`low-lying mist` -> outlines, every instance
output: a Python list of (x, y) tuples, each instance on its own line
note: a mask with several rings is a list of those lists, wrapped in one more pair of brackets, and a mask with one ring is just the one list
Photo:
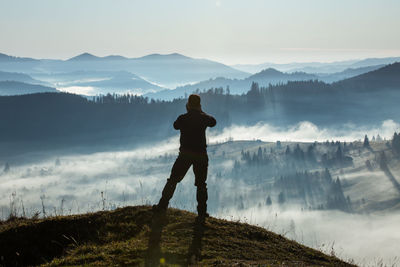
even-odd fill
[(345, 124), (338, 128), (319, 127), (311, 122), (304, 121), (288, 127), (278, 127), (262, 122), (256, 124), (252, 126), (244, 126), (236, 125), (226, 128), (220, 133), (211, 132), (210, 139), (211, 142), (220, 142), (228, 140), (259, 140), (272, 142), (279, 141), (312, 142), (316, 141), (321, 142), (328, 140), (349, 141), (362, 140), (366, 134), (370, 137), (377, 136), (378, 134), (383, 138), (388, 139), (392, 138), (394, 132), (400, 130), (400, 123), (392, 120), (386, 120), (376, 127), (361, 127), (350, 124)]
[(230, 220), (237, 220), (261, 226), (289, 238), (311, 247), (319, 249), (328, 254), (333, 254), (340, 258), (349, 261), (353, 260), (357, 265), (366, 266), (397, 266), (399, 263), (398, 253), (400, 250), (400, 231), (398, 231), (398, 222), (400, 219), (400, 213), (398, 212), (391, 214), (351, 214), (338, 211), (310, 211), (306, 210), (302, 211), (295, 207), (287, 207), (283, 210), (278, 207), (256, 207), (243, 210), (228, 210), (216, 216)]
[[(363, 128), (347, 125), (340, 129), (320, 128), (309, 122), (302, 122), (287, 128), (275, 127), (263, 122), (252, 126), (233, 126), (220, 131), (209, 130), (209, 151), (210, 163), (208, 181), (210, 214), (217, 217), (243, 221), (261, 226), (328, 253), (334, 253), (345, 260), (354, 259), (356, 263), (366, 265), (382, 260), (388, 263), (395, 261), (399, 250), (400, 233), (397, 229), (400, 216), (400, 211), (365, 214), (348, 213), (335, 210), (309, 210), (300, 205), (292, 204), (278, 205), (274, 197), (272, 205), (265, 205), (266, 195), (252, 201), (240, 200), (246, 204), (242, 207), (231, 205), (233, 199), (252, 194), (253, 187), (246, 182), (246, 177), (236, 180), (224, 176), (224, 173), (232, 173), (236, 159), (219, 156), (226, 151), (217, 150), (220, 144), (226, 141), (239, 140), (285, 141), (308, 142), (332, 140), (351, 141), (363, 139), (365, 134), (390, 139), (395, 131), (399, 131), (400, 124), (392, 120), (385, 120), (380, 126), (373, 128)], [(32, 163), (32, 159), (26, 160), (27, 164), (8, 162), (9, 170), (0, 166), (0, 197), (1, 219), (5, 219), (12, 214), (19, 216), (42, 216), (64, 215), (114, 209), (121, 206), (152, 204), (157, 202), (177, 154), (179, 145), (179, 136), (177, 135), (167, 140), (129, 151), (70, 154), (58, 153), (49, 158)], [(191, 169), (179, 185), (171, 202), (171, 206), (192, 211), (196, 210), (194, 179)], [(240, 152), (246, 144), (239, 144), (230, 141), (226, 146), (228, 155), (240, 156)], [(256, 147), (250, 141), (249, 146)]]

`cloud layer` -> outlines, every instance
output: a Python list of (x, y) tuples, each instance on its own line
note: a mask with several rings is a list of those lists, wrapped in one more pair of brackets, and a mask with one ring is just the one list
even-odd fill
[(391, 139), (395, 131), (399, 132), (400, 128), (400, 124), (392, 120), (385, 120), (377, 127), (361, 127), (349, 124), (343, 125), (340, 129), (324, 128), (320, 128), (316, 125), (307, 121), (299, 122), (298, 124), (284, 128), (282, 127), (276, 127), (269, 124), (261, 122), (251, 126), (242, 126), (236, 125), (226, 128), (221, 133), (212, 132), (209, 138), (210, 142), (223, 142), (231, 139), (236, 140), (258, 140), (274, 142), (279, 141), (313, 142), (316, 141), (322, 142), (328, 140), (350, 141), (363, 140), (365, 133), (370, 137), (380, 135), (382, 138)]

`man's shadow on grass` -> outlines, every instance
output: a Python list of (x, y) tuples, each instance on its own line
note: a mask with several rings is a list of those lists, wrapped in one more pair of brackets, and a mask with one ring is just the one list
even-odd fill
[[(163, 229), (166, 225), (166, 215), (155, 214), (152, 221), (150, 234), (148, 242), (148, 247), (145, 260), (145, 267), (153, 267), (162, 265), (167, 262), (161, 251), (161, 245), (160, 247), (162, 233)], [(201, 259), (202, 244), (202, 240), (204, 235), (204, 222), (200, 222), (199, 223), (197, 219), (193, 225), (193, 233), (192, 242), (190, 246), (189, 246), (186, 263), (186, 266), (197, 264)]]

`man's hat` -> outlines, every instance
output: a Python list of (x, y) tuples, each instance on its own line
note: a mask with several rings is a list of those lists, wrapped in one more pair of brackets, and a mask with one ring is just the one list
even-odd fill
[(201, 104), (200, 105), (201, 100), (199, 95), (195, 94), (191, 94), (188, 99), (188, 103), (187, 104), (189, 108), (200, 108)]

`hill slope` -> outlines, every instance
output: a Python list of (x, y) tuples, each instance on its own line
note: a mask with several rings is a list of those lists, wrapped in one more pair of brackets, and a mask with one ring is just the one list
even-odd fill
[(23, 73), (7, 72), (0, 71), (0, 81), (11, 81), (27, 83), (31, 84), (35, 84), (39, 85), (48, 86), (49, 84), (45, 82), (35, 79), (28, 75)]
[(134, 74), (123, 71), (113, 73), (109, 73), (114, 76), (107, 79), (102, 80), (98, 81), (94, 81), (78, 82), (69, 84), (69, 86), (84, 86), (82, 87), (90, 86), (96, 88), (94, 96), (95, 95), (100, 93), (104, 94), (109, 93), (118, 93), (122, 94), (128, 92), (140, 93), (143, 92), (159, 91), (166, 88), (164, 88), (156, 85), (146, 81), (138, 76)]
[[(7, 266), (16, 265), (21, 266), (43, 264), (47, 266), (62, 266), (95, 265), (100, 266), (123, 265), (133, 266), (140, 265), (150, 266), (154, 259), (154, 255), (159, 255), (165, 264), (186, 265), (189, 255), (188, 250), (196, 244), (202, 247), (200, 266), (232, 266), (240, 263), (244, 266), (254, 264), (265, 264), (271, 266), (293, 265), (300, 266), (353, 266), (335, 258), (304, 246), (261, 228), (241, 223), (208, 218), (204, 228), (193, 235), (195, 224), (195, 214), (175, 209), (169, 209), (161, 232), (156, 230), (151, 223), (153, 213), (149, 207), (138, 206), (90, 214), (79, 215), (51, 218), (43, 220), (28, 220), (0, 225), (0, 263)], [(154, 253), (154, 249), (160, 251), (160, 254)], [(153, 250), (148, 251), (148, 243)], [(155, 245), (154, 240), (161, 240)]]
[(14, 81), (0, 81), (0, 96), (18, 95), (29, 94), (48, 92), (54, 92), (52, 93), (59, 92), (54, 88), (40, 85), (36, 84), (30, 84), (22, 82)]
[(394, 63), (389, 65), (388, 65), (373, 71), (366, 73), (347, 79), (338, 82), (333, 84), (335, 87), (364, 89), (371, 90), (376, 90), (380, 88), (393, 88), (397, 89), (400, 88), (400, 63)]
[(186, 94), (192, 93), (198, 89), (201, 91), (210, 89), (211, 88), (224, 88), (229, 87), (231, 94), (242, 94), (247, 92), (253, 82), (257, 82), (261, 86), (267, 86), (271, 84), (287, 83), (289, 81), (306, 81), (319, 79), (316, 75), (298, 72), (294, 73), (284, 73), (271, 68), (269, 68), (243, 79), (231, 79), (223, 77), (218, 77), (214, 79), (210, 79), (196, 83), (180, 86), (173, 90), (164, 90), (159, 92), (146, 94), (147, 97), (156, 99), (171, 100), (175, 98), (183, 97)]

